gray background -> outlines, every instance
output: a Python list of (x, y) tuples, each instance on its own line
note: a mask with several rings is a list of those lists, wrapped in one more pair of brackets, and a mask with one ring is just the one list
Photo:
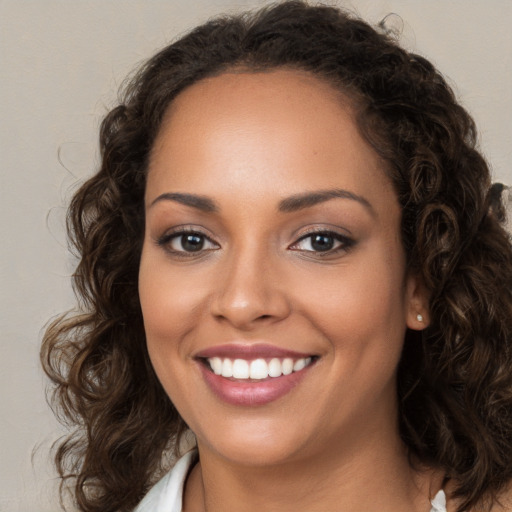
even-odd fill
[[(132, 68), (174, 37), (216, 13), (241, 10), (264, 2), (217, 0), (0, 0), (0, 194), (1, 264), (0, 423), (0, 512), (47, 512), (57, 510), (56, 480), (49, 463), (48, 451), (52, 441), (63, 433), (46, 405), (44, 395), (45, 382), (38, 363), (38, 349), (45, 321), (74, 305), (69, 280), (74, 263), (67, 250), (63, 227), (65, 207), (77, 185), (93, 171), (97, 162), (96, 143), (99, 120), (115, 101), (117, 87)], [(344, 3), (375, 24), (389, 12), (399, 13), (403, 21), (402, 44), (427, 56), (445, 73), (463, 104), (472, 112), (480, 129), (481, 147), (492, 166), (495, 179), (512, 184), (512, 2), (506, 0), (354, 0)], [(395, 17), (391, 22), (399, 28), (402, 22)]]

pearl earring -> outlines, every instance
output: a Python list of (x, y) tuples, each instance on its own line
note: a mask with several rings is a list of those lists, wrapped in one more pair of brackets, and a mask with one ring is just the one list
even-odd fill
[(423, 322), (423, 320), (424, 320), (422, 315), (421, 314), (417, 314), (417, 317), (416, 317), (419, 322)]

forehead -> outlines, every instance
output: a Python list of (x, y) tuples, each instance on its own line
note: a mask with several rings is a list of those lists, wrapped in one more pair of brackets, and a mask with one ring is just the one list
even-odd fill
[(349, 98), (326, 82), (306, 72), (282, 69), (265, 72), (230, 72), (200, 81), (184, 90), (170, 105), (152, 151), (148, 180), (148, 194), (153, 195), (152, 189), (165, 187), (183, 190), (193, 188), (195, 192), (209, 195), (213, 190), (222, 193), (222, 188), (241, 191), (250, 186), (253, 192), (271, 190), (286, 193), (299, 193), (309, 189), (349, 187), (356, 194), (369, 187), (378, 195), (383, 186), (391, 188), (380, 159), (360, 135), (355, 120), (355, 113)]

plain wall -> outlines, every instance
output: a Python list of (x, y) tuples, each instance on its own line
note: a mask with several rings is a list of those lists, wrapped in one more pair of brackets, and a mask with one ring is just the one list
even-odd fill
[[(67, 250), (64, 229), (65, 207), (77, 185), (94, 170), (97, 163), (97, 132), (100, 119), (115, 102), (116, 90), (127, 73), (137, 64), (179, 34), (218, 12), (234, 11), (263, 2), (226, 0), (59, 0), (0, 0), (0, 181), (1, 276), (0, 413), (0, 512), (46, 512), (58, 510), (55, 476), (49, 462), (49, 445), (65, 431), (58, 426), (45, 402), (44, 390), (46, 383), (38, 364), (38, 351), (44, 324), (48, 319), (74, 305), (69, 278), (75, 262)], [(479, 125), (482, 151), (491, 163), (495, 180), (512, 183), (512, 1), (504, 0), (353, 0), (349, 5), (374, 24), (391, 12), (401, 15), (390, 20), (403, 30), (403, 44), (430, 58), (445, 74), (464, 105), (471, 111)]]

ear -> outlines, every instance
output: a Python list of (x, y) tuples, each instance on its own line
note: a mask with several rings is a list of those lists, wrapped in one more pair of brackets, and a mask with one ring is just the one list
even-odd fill
[(406, 286), (406, 324), (408, 328), (415, 330), (423, 330), (430, 324), (429, 298), (429, 294), (422, 280), (416, 275), (412, 274), (407, 277)]

